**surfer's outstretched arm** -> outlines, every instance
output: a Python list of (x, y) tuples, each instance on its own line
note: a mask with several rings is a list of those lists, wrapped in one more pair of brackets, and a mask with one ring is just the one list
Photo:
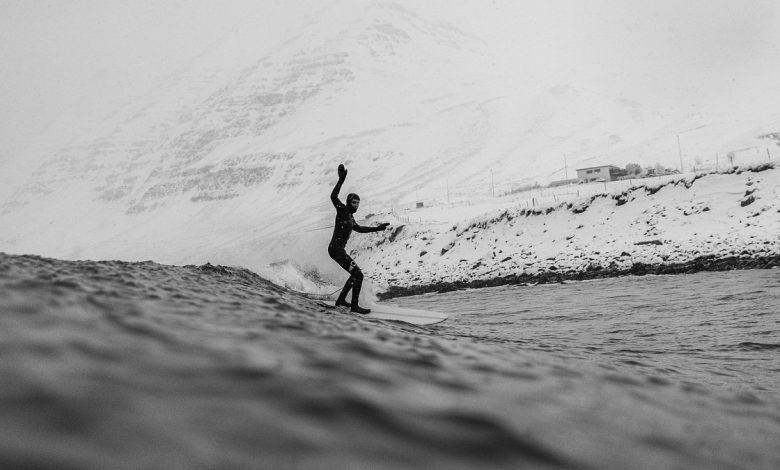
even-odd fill
[(347, 171), (343, 165), (344, 164), (339, 164), (338, 171), (339, 179), (331, 193), (331, 200), (333, 204), (337, 209), (341, 209), (347, 207), (339, 200), (338, 195), (342, 185), (345, 180), (347, 173)]
[(363, 233), (377, 232), (385, 230), (389, 225), (389, 223), (384, 222), (375, 227), (366, 227), (355, 224), (353, 227), (354, 232)]

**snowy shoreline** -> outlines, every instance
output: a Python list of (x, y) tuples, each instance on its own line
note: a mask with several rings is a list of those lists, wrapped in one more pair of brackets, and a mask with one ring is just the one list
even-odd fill
[(376, 295), (381, 300), (387, 300), (392, 298), (430, 293), (441, 293), (465, 289), (495, 287), (509, 285), (532, 285), (558, 283), (569, 281), (580, 281), (627, 276), (691, 274), (698, 272), (780, 268), (780, 253), (772, 256), (715, 258), (711, 256), (704, 256), (685, 263), (651, 265), (642, 263), (633, 264), (630, 269), (615, 269), (596, 266), (584, 271), (569, 271), (561, 272), (553, 270), (532, 274), (519, 274), (481, 280), (442, 282), (432, 284), (403, 286), (391, 285), (387, 290)]
[(539, 284), (630, 275), (673, 274), (740, 269), (764, 269), (780, 267), (780, 170), (775, 162), (725, 173), (698, 174), (663, 184), (636, 186), (621, 192), (599, 194), (590, 198), (561, 203), (555, 206), (531, 209), (510, 207), (452, 225), (408, 224), (396, 228), (382, 237), (362, 241), (352, 250), (356, 260), (367, 272), (381, 299), (432, 292), (513, 284)]

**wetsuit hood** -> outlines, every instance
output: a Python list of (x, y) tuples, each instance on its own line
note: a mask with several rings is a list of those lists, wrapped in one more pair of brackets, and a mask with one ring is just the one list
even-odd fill
[(353, 193), (349, 193), (346, 199), (346, 205), (349, 211), (354, 214), (356, 210), (351, 204), (353, 200), (360, 200), (360, 198), (357, 194)]

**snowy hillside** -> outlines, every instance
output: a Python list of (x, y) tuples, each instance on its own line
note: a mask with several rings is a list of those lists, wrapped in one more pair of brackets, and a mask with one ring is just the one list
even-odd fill
[(358, 263), (368, 268), (374, 283), (381, 291), (394, 286), (396, 292), (433, 290), (462, 286), (474, 286), (528, 281), (578, 279), (620, 274), (656, 272), (656, 267), (669, 266), (668, 273), (712, 268), (708, 264), (723, 263), (724, 270), (740, 267), (729, 260), (756, 260), (745, 267), (780, 266), (780, 167), (771, 170), (692, 176), (660, 184), (652, 180), (625, 190), (601, 192), (591, 197), (531, 208), (508, 205), (498, 210), (451, 225), (443, 223), (413, 223), (399, 227), (387, 236), (360, 239), (355, 247)]

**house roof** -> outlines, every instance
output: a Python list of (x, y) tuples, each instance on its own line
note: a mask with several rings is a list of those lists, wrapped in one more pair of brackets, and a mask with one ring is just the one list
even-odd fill
[(602, 165), (600, 166), (588, 167), (584, 168), (580, 168), (576, 169), (576, 171), (580, 171), (592, 169), (603, 168), (618, 168), (618, 169), (620, 168), (614, 165)]

